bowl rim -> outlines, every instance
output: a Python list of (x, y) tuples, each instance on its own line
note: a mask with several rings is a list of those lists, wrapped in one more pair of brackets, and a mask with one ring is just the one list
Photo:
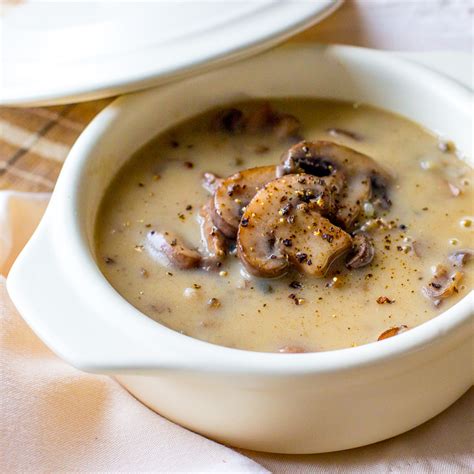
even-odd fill
[[(181, 334), (153, 320), (134, 307), (112, 287), (100, 270), (90, 250), (83, 225), (79, 220), (77, 209), (79, 198), (78, 194), (86, 162), (103, 135), (109, 130), (114, 119), (149, 94), (158, 94), (165, 89), (179, 87), (181, 83), (174, 83), (158, 89), (151, 89), (119, 98), (103, 110), (85, 129), (71, 150), (60, 177), (48, 211), (52, 238), (61, 245), (55, 247), (61, 252), (68, 255), (68, 272), (83, 274), (83, 292), (96, 295), (110, 306), (109, 312), (120, 315), (120, 323), (133, 333), (142, 335), (145, 343), (159, 342), (178, 366), (213, 371), (278, 374), (322, 373), (344, 371), (400, 357), (419, 350), (440, 340), (441, 336), (472, 326), (469, 335), (474, 327), (473, 322), (474, 290), (469, 293), (451, 308), (432, 319), (396, 337), (359, 346), (328, 351), (293, 354), (289, 357), (278, 353), (256, 352), (217, 345)], [(472, 94), (469, 89), (453, 80), (426, 68), (378, 51), (355, 47), (331, 45), (323, 48), (333, 54), (356, 54), (364, 60), (378, 63), (379, 67), (385, 65), (394, 66), (408, 74), (416, 74), (423, 80), (434, 82), (451, 93), (456, 101), (472, 100)], [(144, 369), (162, 367), (162, 360), (158, 354), (150, 353), (150, 358), (139, 366)], [(303, 47), (299, 45), (281, 48), (294, 50)], [(134, 366), (125, 364), (125, 368), (139, 368)], [(101, 314), (111, 322), (110, 315)], [(278, 56), (279, 50), (270, 53)], [(68, 238), (64, 240), (66, 228)]]

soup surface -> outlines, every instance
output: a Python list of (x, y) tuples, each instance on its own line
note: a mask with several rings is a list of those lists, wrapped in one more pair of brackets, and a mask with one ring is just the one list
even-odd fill
[[(393, 114), (364, 105), (308, 99), (271, 101), (271, 107), (260, 102), (238, 104), (232, 109), (208, 112), (170, 129), (139, 150), (118, 173), (102, 201), (96, 224), (96, 251), (100, 268), (113, 287), (136, 308), (160, 323), (195, 338), (230, 347), (258, 351), (281, 352), (322, 351), (365, 344), (413, 328), (446, 310), (469, 292), (473, 282), (471, 255), (473, 228), (473, 171), (458, 157), (453, 143), (444, 142), (414, 123)], [(324, 139), (326, 148), (337, 155), (341, 150), (336, 143), (356, 150), (375, 160), (370, 173), (377, 167), (385, 178), (382, 184), (370, 174), (372, 189), (367, 201), (353, 203), (352, 217), (324, 209), (326, 196), (318, 192), (334, 172), (331, 160), (320, 159), (317, 169), (300, 162), (293, 175), (288, 162), (280, 167), (279, 188), (264, 188), (259, 201), (245, 202), (242, 188), (226, 185), (222, 198), (238, 208), (237, 223), (241, 248), (236, 252), (235, 229), (222, 228), (220, 221), (206, 228), (200, 210), (224, 178), (249, 168), (280, 164), (282, 154), (303, 138), (312, 143)], [(300, 193), (297, 201), (285, 201), (283, 188), (296, 175), (299, 187), (314, 185), (308, 199)], [(323, 214), (331, 235), (301, 224), (301, 217), (290, 217), (300, 211), (320, 220)], [(209, 254), (204, 233), (216, 231), (218, 240), (227, 256)], [(290, 219), (293, 227), (283, 236), (277, 225), (289, 226)], [(268, 207), (275, 196), (282, 201), (280, 206)], [(203, 174), (211, 172), (217, 177), (207, 175), (207, 191), (203, 186)], [(344, 196), (352, 190), (349, 177)], [(259, 228), (252, 219), (260, 217)], [(344, 169), (345, 177), (355, 173)], [(221, 229), (231, 238), (223, 239)], [(318, 261), (324, 253), (328, 261)], [(266, 212), (259, 216), (259, 205)]]

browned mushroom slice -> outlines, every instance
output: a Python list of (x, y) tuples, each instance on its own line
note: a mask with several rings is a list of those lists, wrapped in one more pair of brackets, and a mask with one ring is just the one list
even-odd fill
[(278, 117), (277, 115), (268, 102), (265, 102), (249, 113), (246, 119), (246, 123), (245, 127), (247, 132), (252, 133), (256, 133), (268, 130), (276, 123)]
[(442, 265), (437, 265), (435, 268), (432, 280), (425, 286), (422, 289), (423, 294), (433, 302), (438, 307), (441, 301), (457, 293), (459, 284), (463, 277), (463, 272), (455, 271), (451, 273), (448, 272), (447, 268)]
[(381, 333), (377, 340), (380, 341), (397, 335), (401, 333), (406, 331), (408, 328), (406, 325), (402, 325), (397, 327), (393, 327)]
[(470, 249), (463, 249), (454, 252), (450, 254), (448, 258), (451, 263), (452, 263), (454, 267), (462, 267), (468, 262), (472, 259), (474, 258), (474, 250)]
[(371, 263), (373, 259), (375, 254), (375, 250), (374, 246), (373, 241), (365, 232), (361, 232), (356, 234), (353, 238), (352, 246), (352, 250), (350, 254), (346, 263), (346, 267), (349, 269), (355, 269), (363, 267)]
[(388, 191), (388, 187), (392, 178), (386, 171), (383, 171), (384, 174), (378, 172), (371, 175), (371, 186), (372, 196), (371, 200), (373, 204), (385, 210), (390, 209), (392, 203), (389, 197)]
[(273, 132), (277, 138), (281, 140), (296, 136), (297, 136), (301, 127), (301, 122), (294, 116), (290, 114), (281, 114), (274, 110), (268, 102), (265, 102), (249, 114), (246, 120), (246, 131), (250, 133), (266, 132)]
[(259, 189), (275, 178), (275, 166), (264, 166), (245, 170), (235, 174), (224, 180), (218, 188), (215, 193), (211, 208), (213, 222), (224, 235), (229, 238), (235, 238), (242, 213), (242, 209), (249, 203)]
[(217, 188), (221, 185), (224, 180), (217, 175), (213, 173), (209, 172), (205, 172), (203, 175), (202, 180), (202, 187), (211, 194), (214, 194)]
[(278, 139), (282, 140), (293, 137), (298, 137), (299, 132), (301, 127), (301, 123), (295, 116), (288, 114), (281, 114), (278, 119), (274, 126), (274, 133)]
[(376, 162), (371, 158), (350, 148), (328, 141), (319, 141), (313, 142), (303, 141), (290, 148), (281, 158), (281, 163), (277, 169), (277, 176), (302, 172), (322, 177), (331, 176), (337, 179), (337, 185), (340, 189), (339, 208), (337, 216), (338, 221), (348, 230), (352, 229), (355, 222), (362, 212), (364, 202), (374, 199), (384, 208), (391, 205), (387, 195), (387, 188), (390, 178), (387, 172)]
[(219, 131), (223, 131), (232, 134), (243, 132), (245, 125), (245, 119), (242, 111), (238, 109), (234, 108), (228, 108), (219, 111), (213, 118), (211, 125), (212, 130)]
[(168, 231), (164, 232), (159, 232), (152, 230), (147, 234), (147, 247), (151, 254), (159, 257), (163, 256), (172, 265), (180, 269), (189, 269), (199, 267), (201, 260), (201, 256), (198, 251), (189, 248), (173, 233)]
[(323, 277), (332, 263), (347, 252), (350, 248), (352, 239), (348, 234), (320, 214), (329, 214), (333, 208), (333, 196), (329, 186), (323, 180), (309, 175), (301, 174), (282, 177), (269, 183), (258, 192), (246, 208), (240, 224), (237, 239), (238, 255), (248, 271), (255, 276), (271, 278), (283, 275), (292, 264), (300, 272), (317, 277)]
[(201, 236), (204, 243), (207, 255), (202, 259), (201, 266), (206, 269), (214, 269), (220, 267), (221, 263), (225, 258), (227, 251), (227, 244), (224, 236), (214, 224), (211, 217), (210, 202), (209, 202), (202, 206), (199, 213), (201, 228)]

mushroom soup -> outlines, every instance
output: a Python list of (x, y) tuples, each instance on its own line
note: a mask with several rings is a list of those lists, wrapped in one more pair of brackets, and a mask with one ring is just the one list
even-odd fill
[(442, 141), (416, 124), (394, 114), (364, 105), (306, 99), (245, 103), (205, 113), (163, 133), (138, 151), (115, 177), (102, 202), (96, 223), (96, 253), (100, 268), (113, 287), (134, 306), (153, 319), (183, 334), (224, 346), (257, 351), (282, 352), (320, 351), (355, 346), (397, 335), (435, 317), (467, 294), (472, 286), (473, 172), (457, 155), (454, 144)]

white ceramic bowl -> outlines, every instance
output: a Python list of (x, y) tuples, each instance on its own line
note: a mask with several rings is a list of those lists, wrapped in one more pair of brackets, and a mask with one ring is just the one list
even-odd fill
[(43, 222), (11, 270), (7, 287), (17, 308), (36, 333), (58, 355), (82, 370), (111, 374), (135, 396), (156, 411), (186, 427), (230, 445), (258, 450), (287, 453), (313, 453), (351, 448), (379, 441), (409, 430), (444, 410), (467, 390), (473, 383), (473, 292), (437, 318), (396, 337), (360, 347), (327, 352), (286, 355), (249, 352), (217, 346), (184, 336), (152, 321), (124, 300), (103, 277), (94, 260), (93, 229), (99, 202), (111, 178), (133, 152), (165, 128), (216, 105), (251, 97), (312, 96), (364, 102), (400, 113), (455, 141), (463, 152), (470, 153), (472, 92), (443, 76), (379, 52), (351, 47), (287, 47), (183, 82), (117, 99), (90, 124), (73, 148), (65, 164)]

